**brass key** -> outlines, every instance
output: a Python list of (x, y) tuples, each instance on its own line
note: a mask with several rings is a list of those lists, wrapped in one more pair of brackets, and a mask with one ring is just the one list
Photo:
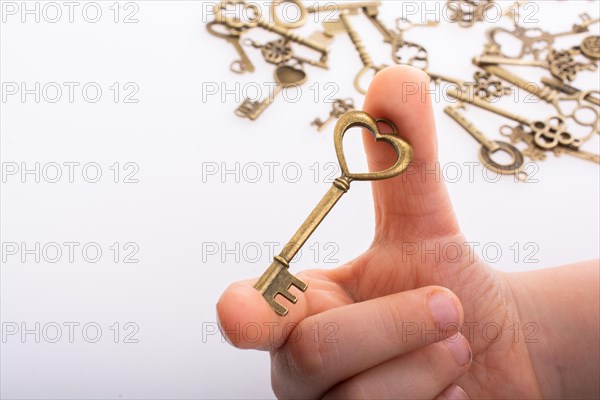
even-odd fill
[[(234, 73), (254, 72), (255, 68), (240, 44), (241, 34), (239, 31), (228, 27), (215, 21), (212, 21), (207, 24), (207, 31), (214, 36), (224, 39), (233, 45), (240, 58), (239, 60), (236, 60), (231, 63), (230, 68)], [(214, 28), (218, 26), (224, 29), (227, 33), (220, 32)]]
[[(279, 294), (295, 304), (298, 298), (288, 290), (293, 286), (303, 291), (307, 290), (307, 285), (288, 271), (290, 261), (296, 254), (338, 201), (349, 189), (352, 181), (371, 181), (391, 178), (403, 173), (412, 160), (412, 147), (398, 136), (395, 127), (388, 121), (381, 119), (374, 119), (365, 112), (353, 110), (341, 116), (334, 130), (334, 141), (337, 158), (342, 172), (341, 176), (334, 181), (332, 186), (284, 248), (279, 255), (275, 256), (273, 262), (258, 280), (254, 287), (259, 291), (274, 311), (283, 317), (288, 313), (288, 309), (277, 302), (274, 298)], [(372, 133), (377, 141), (386, 141), (396, 150), (397, 158), (393, 166), (383, 171), (363, 173), (354, 173), (349, 171), (343, 150), (343, 138), (346, 131), (353, 127), (360, 127), (365, 128)], [(387, 123), (393, 130), (393, 134), (382, 134), (379, 129), (378, 122)]]
[[(563, 95), (555, 88), (547, 84), (548, 80), (544, 81), (545, 86), (533, 84), (517, 76), (511, 72), (497, 65), (481, 65), (487, 72), (515, 85), (516, 86), (530, 93), (553, 106), (561, 117), (565, 119), (571, 119), (576, 123), (581, 126), (589, 129), (589, 133), (580, 139), (584, 141), (589, 139), (595, 134), (600, 133), (600, 111), (596, 108), (590, 106), (587, 102), (593, 103), (598, 100), (592, 96), (599, 91), (594, 91), (576, 92), (571, 94)], [(561, 104), (575, 105), (568, 115)], [(586, 121), (585, 115), (589, 114), (594, 116), (593, 120)], [(474, 58), (474, 63), (478, 65), (476, 61)], [(567, 88), (571, 87), (563, 84)]]
[(311, 122), (311, 126), (315, 126), (320, 133), (330, 122), (351, 110), (355, 109), (354, 102), (350, 97), (346, 99), (335, 99), (332, 105), (332, 109), (328, 117), (323, 121), (319, 118), (317, 118)]
[[(321, 53), (323, 58), (327, 57), (328, 52), (326, 43), (320, 40), (323, 36), (317, 36), (306, 38), (299, 35), (291, 30), (267, 21), (262, 18), (260, 9), (256, 3), (248, 3), (243, 0), (222, 0), (219, 4), (215, 6), (215, 17), (217, 21), (230, 27), (241, 31), (256, 27), (278, 34), (291, 41), (312, 49)], [(250, 21), (246, 21), (238, 15), (232, 15), (235, 11), (236, 6), (244, 7), (246, 14), (252, 13), (253, 17)], [(235, 10), (227, 10), (231, 6)]]
[[(459, 109), (464, 108), (463, 103), (455, 106), (449, 106), (444, 109), (444, 112), (458, 123), (462, 127), (477, 141), (481, 144), (479, 156), (481, 161), (486, 168), (501, 174), (514, 174), (518, 176), (523, 174), (522, 167), (524, 163), (523, 155), (517, 148), (506, 142), (490, 140), (459, 112)], [(510, 156), (511, 162), (507, 164), (500, 164), (492, 158), (492, 154), (497, 152), (505, 152)]]
[[(552, 116), (544, 121), (533, 121), (493, 105), (475, 96), (470, 96), (466, 93), (453, 89), (448, 89), (447, 94), (454, 99), (477, 106), (512, 120), (530, 129), (534, 144), (539, 148), (546, 150), (555, 150), (555, 154), (568, 154), (575, 155), (576, 152), (580, 152), (577, 157), (595, 162), (600, 161), (597, 157), (591, 153), (586, 154), (578, 148), (582, 145), (581, 140), (574, 137), (566, 131), (565, 123), (563, 118), (558, 116)], [(569, 150), (556, 149), (562, 147)]]
[(239, 117), (246, 118), (253, 120), (257, 119), (268, 106), (273, 103), (275, 97), (285, 88), (296, 87), (306, 82), (307, 78), (306, 74), (303, 70), (284, 64), (282, 64), (276, 68), (274, 76), (277, 85), (272, 93), (263, 101), (254, 101), (246, 98), (243, 103), (237, 108), (235, 112)]
[(360, 84), (362, 78), (367, 72), (371, 70), (377, 73), (387, 66), (385, 65), (375, 66), (369, 54), (366, 50), (362, 41), (358, 33), (351, 24), (348, 17), (353, 11), (344, 8), (339, 14), (338, 21), (324, 22), (325, 33), (331, 36), (336, 33), (341, 32), (346, 32), (349, 36), (358, 53), (364, 67), (359, 71), (354, 80), (354, 86), (357, 91), (362, 94), (366, 94), (366, 89), (362, 88)]

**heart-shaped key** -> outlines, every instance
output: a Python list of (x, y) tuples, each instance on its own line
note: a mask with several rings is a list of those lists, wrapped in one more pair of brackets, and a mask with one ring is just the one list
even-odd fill
[[(297, 297), (288, 291), (293, 285), (302, 291), (307, 290), (307, 285), (288, 271), (290, 261), (296, 254), (338, 201), (349, 189), (351, 181), (372, 181), (392, 178), (404, 172), (412, 160), (413, 154), (412, 147), (405, 141), (399, 137), (393, 124), (386, 120), (373, 118), (365, 112), (353, 110), (342, 115), (338, 121), (334, 133), (334, 141), (337, 157), (343, 174), (334, 181), (332, 186), (291, 239), (278, 256), (274, 256), (274, 260), (254, 286), (262, 295), (275, 312), (282, 316), (287, 315), (288, 309), (277, 302), (274, 297), (281, 295), (293, 303), (297, 303)], [(376, 172), (356, 173), (349, 170), (343, 150), (343, 138), (346, 132), (353, 127), (361, 127), (366, 129), (374, 136), (376, 141), (384, 141), (391, 145), (397, 154), (397, 159), (392, 166), (384, 170)], [(379, 129), (378, 122), (385, 123), (393, 128), (393, 134), (382, 134)]]

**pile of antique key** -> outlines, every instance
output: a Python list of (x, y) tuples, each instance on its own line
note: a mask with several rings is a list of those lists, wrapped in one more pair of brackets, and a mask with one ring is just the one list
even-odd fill
[[(514, 16), (524, 1), (503, 3), (503, 15), (514, 20), (514, 28), (493, 27), (487, 31), (487, 42), (481, 54), (471, 60), (478, 69), (471, 79), (462, 80), (431, 71), (429, 67), (429, 55), (426, 47), (405, 38), (407, 31), (414, 27), (433, 27), (439, 25), (439, 21), (413, 23), (402, 17), (397, 18), (395, 28), (387, 27), (379, 17), (382, 1), (325, 3), (307, 7), (299, 0), (276, 0), (270, 3), (269, 18), (265, 17), (257, 3), (241, 0), (222, 0), (214, 9), (214, 20), (208, 23), (207, 29), (213, 35), (226, 40), (234, 46), (240, 58), (231, 64), (231, 70), (236, 73), (254, 72), (255, 68), (243, 47), (259, 50), (265, 61), (275, 66), (274, 78), (277, 85), (273, 94), (261, 101), (246, 99), (236, 110), (236, 115), (253, 120), (257, 119), (283, 89), (302, 85), (308, 80), (304, 65), (327, 69), (330, 47), (336, 34), (347, 34), (356, 50), (362, 64), (354, 80), (354, 87), (361, 95), (366, 93), (364, 82), (387, 66), (375, 64), (353, 25), (355, 21), (369, 20), (381, 35), (384, 45), (391, 46), (391, 58), (394, 63), (414, 66), (428, 72), (433, 84), (448, 83), (447, 95), (458, 102), (445, 108), (446, 113), (463, 127), (481, 144), (480, 159), (485, 166), (499, 173), (510, 174), (523, 178), (523, 168), (525, 157), (535, 161), (544, 160), (549, 150), (556, 155), (568, 154), (600, 164), (600, 156), (582, 150), (580, 146), (600, 132), (600, 91), (575, 89), (570, 84), (581, 71), (597, 72), (600, 55), (600, 36), (590, 33), (589, 27), (600, 22), (584, 13), (568, 32), (550, 33), (538, 28), (526, 28), (519, 25)], [(556, 114), (539, 120), (515, 114), (492, 104), (504, 96), (520, 89), (553, 106)], [(466, 103), (500, 115), (515, 122), (515, 126), (504, 125), (499, 133), (509, 141), (492, 140), (475, 128), (461, 111)], [(466, 29), (485, 20), (486, 10), (496, 5), (492, 0), (446, 0), (451, 21)], [(352, 98), (334, 100), (329, 115), (325, 120), (317, 118), (310, 124), (320, 131), (329, 123), (355, 107)], [(507, 66), (524, 66), (546, 69), (551, 77), (543, 77), (540, 83), (527, 81), (508, 70)], [(310, 14), (327, 13), (322, 29), (305, 38), (293, 30), (305, 25)], [(278, 35), (274, 40), (264, 43), (241, 37), (256, 27)], [(301, 16), (295, 21), (282, 21), (276, 9), (285, 3), (293, 3)], [(555, 38), (571, 35), (585, 35), (576, 46), (566, 49), (555, 48)], [(516, 55), (507, 55), (497, 38), (508, 35), (519, 42), (520, 48)], [(317, 56), (314, 60), (297, 55), (291, 44), (315, 51)], [(504, 164), (494, 160), (496, 153), (508, 154), (510, 161)], [(520, 143), (526, 147), (521, 151), (515, 146)]]

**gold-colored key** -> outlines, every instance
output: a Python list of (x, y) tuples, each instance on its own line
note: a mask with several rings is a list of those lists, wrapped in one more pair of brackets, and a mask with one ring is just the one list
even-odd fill
[[(297, 303), (297, 297), (289, 291), (292, 285), (304, 292), (308, 285), (290, 273), (288, 269), (290, 261), (296, 254), (338, 201), (349, 189), (352, 181), (372, 181), (386, 179), (394, 177), (405, 171), (412, 159), (413, 154), (411, 146), (397, 135), (395, 126), (386, 120), (373, 118), (365, 112), (353, 110), (342, 115), (338, 121), (334, 133), (334, 140), (335, 148), (342, 175), (334, 181), (332, 186), (284, 248), (279, 255), (275, 256), (273, 262), (267, 269), (254, 286), (262, 295), (275, 312), (282, 316), (288, 314), (288, 309), (280, 304), (275, 299), (277, 295), (281, 295), (293, 303)], [(377, 141), (386, 141), (396, 150), (397, 158), (393, 166), (383, 171), (362, 173), (352, 173), (348, 168), (343, 149), (343, 138), (346, 131), (354, 127), (363, 127), (372, 133)], [(394, 130), (391, 134), (381, 134), (378, 125), (379, 121), (388, 125)]]

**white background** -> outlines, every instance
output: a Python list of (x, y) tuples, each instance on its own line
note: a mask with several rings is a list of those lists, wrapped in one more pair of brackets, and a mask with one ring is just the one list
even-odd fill
[[(336, 89), (335, 97), (353, 97), (359, 106), (363, 99), (351, 86), (361, 64), (347, 36), (339, 35), (332, 46), (329, 72), (308, 66), (309, 80), (296, 103), (280, 96), (255, 123), (233, 115), (245, 84), (259, 84), (265, 97), (273, 71), (256, 50), (246, 49), (258, 72), (239, 76), (228, 69), (236, 54), (231, 45), (206, 33), (205, 22), (211, 20), (206, 3), (190, 1), (141, 1), (120, 3), (117, 24), (112, 1), (99, 3), (103, 13), (98, 23), (84, 21), (81, 1), (70, 24), (66, 6), (58, 2), (64, 14), (58, 23), (51, 22), (2, 13), (0, 81), (27, 85), (78, 82), (71, 104), (66, 87), (58, 103), (19, 94), (2, 99), (0, 144), (3, 172), (12, 165), (80, 162), (71, 184), (65, 166), (59, 183), (35, 182), (33, 175), (7, 175), (1, 191), (1, 231), (4, 257), (1, 270), (1, 316), (4, 334), (11, 327), (33, 329), (39, 322), (39, 344), (34, 334), (6, 336), (1, 344), (1, 397), (6, 398), (270, 398), (269, 363), (267, 354), (233, 349), (215, 331), (215, 305), (221, 292), (233, 281), (260, 275), (269, 262), (267, 242), (286, 242), (328, 187), (329, 162), (335, 162), (331, 128), (319, 134), (308, 123), (329, 113), (326, 95)], [(477, 161), (478, 144), (442, 112), (446, 102), (438, 89), (435, 103), (442, 169), (462, 227), (470, 241), (480, 243), (476, 251), (499, 269), (512, 271), (542, 268), (599, 257), (599, 167), (590, 162), (552, 155), (537, 165), (533, 183), (515, 183), (512, 177), (497, 178), (477, 165), (471, 178), (465, 163)], [(369, 184), (356, 183), (310, 240), (300, 260), (291, 268), (334, 267), (368, 248), (374, 228)], [(405, 36), (430, 50), (430, 70), (469, 80), (475, 70), (469, 59), (483, 51), (485, 23), (466, 30), (444, 21), (438, 28), (413, 28)], [(529, 17), (551, 33), (569, 30), (582, 11), (598, 18), (597, 1), (542, 1)], [(34, 255), (8, 254), (5, 247), (12, 243), (33, 248), (36, 244), (78, 242), (74, 262), (69, 262), (66, 246), (59, 262), (35, 261)], [(351, 17), (376, 62), (391, 64), (390, 48), (364, 16)], [(498, 127), (511, 121), (470, 107), (467, 115), (490, 137), (499, 138)], [(531, 118), (546, 118), (554, 109), (546, 103), (516, 104), (512, 95), (498, 103)], [(385, 1), (381, 18), (391, 26), (408, 2)], [(262, 249), (258, 262), (254, 253), (209, 255), (205, 250), (213, 243), (231, 249)], [(93, 104), (82, 98), (81, 87), (93, 81), (103, 89), (101, 100)], [(97, 243), (104, 253), (97, 263), (86, 262), (80, 251), (85, 243)], [(81, 164), (99, 164), (103, 175), (98, 183), (89, 183), (82, 177)], [(597, 89), (600, 84), (595, 73), (583, 72), (573, 85)], [(346, 146), (355, 165), (362, 163), (360, 140), (354, 135)], [(95, 329), (83, 336), (82, 327), (92, 322), (103, 330), (98, 343), (87, 343)], [(136, 263), (123, 263), (125, 242), (137, 245)], [(136, 183), (124, 183), (127, 162), (137, 164)], [(514, 69), (534, 81), (546, 73), (540, 69)], [(136, 103), (124, 103), (122, 96), (132, 91), (125, 83), (137, 84)], [(560, 38), (557, 49), (578, 44), (583, 36)], [(416, 2), (417, 14), (409, 16), (415, 22), (423, 20), (423, 3)], [(312, 20), (299, 32), (306, 35), (321, 27)], [(251, 184), (256, 172), (249, 163), (261, 165), (262, 179)], [(271, 35), (253, 30), (247, 36), (262, 41)], [(584, 149), (599, 153), (597, 136)], [(50, 344), (55, 335), (54, 323), (62, 327), (62, 338)], [(140, 329), (131, 338), (139, 343), (123, 343), (135, 325)], [(111, 86), (118, 81), (121, 97), (116, 103)], [(223, 168), (234, 169), (239, 162), (240, 174), (220, 174)], [(110, 247), (117, 241), (121, 248), (117, 262)], [(71, 344), (66, 324), (77, 323)], [(215, 164), (220, 170), (215, 176), (202, 173)], [(137, 23), (123, 23), (123, 18), (133, 12)], [(272, 183), (265, 163), (275, 163)], [(110, 166), (119, 163), (118, 184)], [(496, 24), (511, 27), (511, 21), (505, 17)], [(209, 95), (207, 88), (217, 86), (220, 93)], [(336, 262), (324, 257), (333, 250)], [(490, 254), (481, 254), (486, 243)], [(298, 167), (302, 175), (294, 183)]]

